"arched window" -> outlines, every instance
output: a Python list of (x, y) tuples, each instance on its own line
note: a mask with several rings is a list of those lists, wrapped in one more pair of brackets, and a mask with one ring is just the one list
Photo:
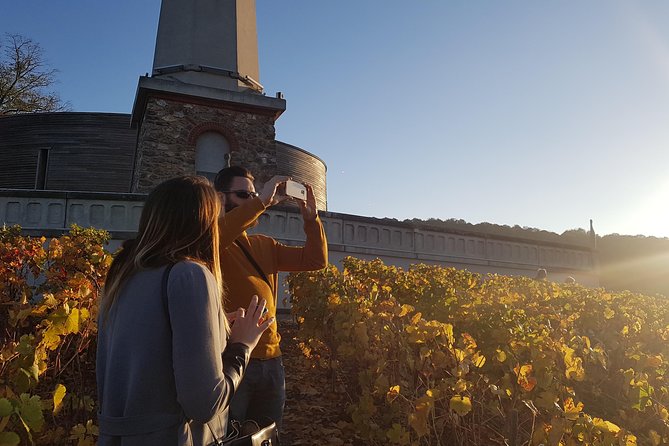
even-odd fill
[(198, 138), (196, 144), (196, 151), (195, 166), (197, 175), (204, 176), (213, 181), (218, 171), (227, 166), (227, 159), (230, 152), (230, 146), (227, 140), (224, 136), (216, 132), (211, 131), (201, 134)]

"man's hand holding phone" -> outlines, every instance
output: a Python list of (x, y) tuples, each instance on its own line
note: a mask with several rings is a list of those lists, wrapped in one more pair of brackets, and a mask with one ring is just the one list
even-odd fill
[(295, 181), (286, 176), (275, 176), (264, 185), (260, 197), (267, 208), (279, 203), (289, 198), (293, 198), (297, 199), (300, 206), (302, 215), (305, 221), (314, 221), (318, 215), (315, 197), (311, 186), (307, 184), (303, 184)]
[(306, 201), (307, 197), (307, 190), (304, 184), (299, 183), (290, 179), (285, 182), (285, 194), (290, 197), (305, 201)]
[(289, 177), (285, 176), (281, 176), (277, 175), (277, 176), (272, 177), (269, 181), (265, 183), (262, 190), (259, 195), (260, 198), (265, 206), (265, 207), (269, 207), (277, 204), (287, 199), (287, 196), (278, 192), (282, 184), (289, 180)]
[(312, 187), (306, 183), (304, 186), (306, 190), (306, 200), (300, 200), (299, 203), (302, 215), (305, 221), (314, 221), (318, 215), (318, 211), (314, 193)]
[(305, 221), (312, 221), (316, 219), (317, 215), (317, 208), (315, 198), (312, 187), (310, 185), (297, 182), (290, 179), (286, 181), (285, 192), (287, 196), (297, 199), (301, 209), (302, 215)]

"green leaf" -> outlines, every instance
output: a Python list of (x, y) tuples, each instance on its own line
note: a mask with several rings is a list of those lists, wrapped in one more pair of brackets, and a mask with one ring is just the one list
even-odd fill
[(20, 441), (20, 437), (14, 432), (0, 432), (0, 446), (16, 446), (18, 445)]
[(34, 335), (22, 335), (20, 339), (19, 344), (17, 350), (20, 355), (25, 356), (34, 355), (35, 346), (33, 345), (34, 339)]
[(27, 376), (27, 377), (32, 379), (35, 381), (39, 381), (39, 369), (36, 363), (33, 363), (30, 367), (26, 368), (22, 368), (19, 370)]
[(408, 445), (409, 443), (409, 432), (404, 429), (401, 425), (397, 423), (393, 423), (392, 428), (386, 432), (386, 436), (391, 444)]
[(14, 410), (12, 405), (10, 401), (8, 399), (4, 398), (0, 398), (0, 417), (3, 417), (8, 416), (12, 414)]
[(19, 414), (21, 418), (28, 428), (36, 432), (40, 432), (44, 424), (44, 419), (42, 411), (42, 407), (40, 397), (36, 395), (32, 396), (24, 393), (20, 395)]

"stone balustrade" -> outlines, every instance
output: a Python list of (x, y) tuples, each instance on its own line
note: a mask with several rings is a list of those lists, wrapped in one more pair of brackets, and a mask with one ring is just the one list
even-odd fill
[[(406, 267), (413, 263), (430, 263), (469, 269), (476, 272), (524, 275), (534, 275), (538, 267), (547, 268), (551, 279), (560, 281), (570, 275), (583, 284), (598, 285), (595, 253), (590, 248), (483, 234), (430, 230), (411, 223), (394, 222), (373, 218), (322, 211), (321, 215), (328, 239), (331, 262), (337, 264), (347, 255), (370, 259), (379, 257), (389, 264)], [(103, 193), (11, 190), (0, 190), (0, 221), (8, 225), (19, 224), (30, 234), (54, 235), (66, 230), (72, 224), (102, 228), (110, 231), (114, 240), (111, 248), (115, 248), (124, 239), (132, 237), (138, 225), (145, 195)], [(296, 208), (271, 209), (260, 217), (258, 226), (250, 231), (266, 234), (288, 245), (301, 245), (304, 241), (303, 222)]]
[[(414, 262), (421, 261), (509, 267), (535, 270), (540, 267), (552, 269), (591, 272), (595, 266), (593, 253), (589, 248), (531, 241), (519, 239), (421, 229), (407, 223), (386, 223), (380, 219), (325, 212), (321, 213), (331, 251), (386, 257), (405, 258)], [(288, 210), (271, 210), (261, 216), (258, 226), (251, 231), (263, 233), (290, 244), (300, 244), (305, 240), (300, 213)]]
[(27, 233), (43, 232), (51, 234), (61, 232), (75, 224), (85, 227), (103, 228), (111, 232), (113, 237), (119, 239), (129, 238), (136, 231), (146, 195), (142, 194), (128, 194), (52, 191), (4, 190), (0, 189), (0, 221), (7, 225), (20, 225)]

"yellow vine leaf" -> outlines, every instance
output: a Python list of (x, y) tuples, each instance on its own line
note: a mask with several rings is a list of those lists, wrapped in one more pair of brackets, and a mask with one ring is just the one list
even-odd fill
[(578, 381), (583, 381), (585, 378), (585, 370), (582, 364), (582, 359), (574, 354), (575, 350), (567, 346), (563, 346), (562, 351), (564, 355), (564, 362), (566, 367), (565, 374), (568, 379), (572, 379)]
[(55, 350), (60, 344), (60, 337), (57, 331), (59, 331), (52, 324), (48, 329), (44, 330), (41, 343), (46, 349), (51, 350)]
[(517, 382), (525, 391), (529, 392), (533, 390), (536, 385), (537, 381), (535, 377), (531, 376), (534, 367), (530, 364), (526, 364), (522, 366), (518, 365), (513, 369), (517, 376)]
[(566, 377), (573, 380), (578, 381), (583, 381), (585, 378), (585, 370), (582, 365), (582, 359), (577, 356), (571, 366), (566, 369)]
[(669, 418), (669, 412), (665, 407), (661, 407), (659, 411), (660, 417), (662, 420), (667, 421)]
[(465, 396), (456, 395), (451, 398), (449, 405), (450, 408), (459, 415), (463, 416), (470, 412), (472, 408), (472, 406), (470, 398)]
[(620, 428), (616, 425), (608, 421), (604, 420), (600, 418), (593, 418), (593, 426), (605, 432), (616, 434), (620, 431)]
[(409, 313), (413, 311), (414, 311), (414, 307), (410, 306), (412, 305), (405, 304), (403, 306), (402, 304), (401, 310), (398, 316), (400, 317), (404, 317), (405, 316)]
[(61, 384), (57, 384), (55, 389), (53, 393), (53, 413), (56, 414), (58, 413), (62, 404), (63, 399), (66, 393), (66, 387)]
[(570, 397), (564, 401), (564, 407), (565, 417), (567, 420), (574, 421), (579, 417), (580, 412), (582, 412), (584, 406), (582, 402), (575, 404), (572, 398)]
[(637, 446), (637, 437), (632, 434), (627, 433), (625, 440), (625, 446)]
[(649, 432), (649, 436), (653, 445), (654, 446), (658, 446), (663, 443), (662, 442), (662, 438), (656, 431), (651, 429)]
[(444, 333), (445, 335), (449, 344), (449, 347), (453, 345), (455, 341), (453, 330), (453, 325), (451, 324), (445, 324), (443, 325)]
[(66, 334), (73, 333), (78, 333), (80, 325), (80, 317), (79, 309), (75, 308), (71, 310), (71, 311), (66, 320), (65, 325)]
[(454, 389), (455, 391), (459, 393), (464, 392), (467, 390), (468, 386), (468, 384), (466, 380), (460, 379), (456, 382)]
[(393, 401), (399, 396), (400, 392), (400, 388), (399, 384), (394, 386), (390, 387), (386, 395), (386, 399), (389, 403)]

